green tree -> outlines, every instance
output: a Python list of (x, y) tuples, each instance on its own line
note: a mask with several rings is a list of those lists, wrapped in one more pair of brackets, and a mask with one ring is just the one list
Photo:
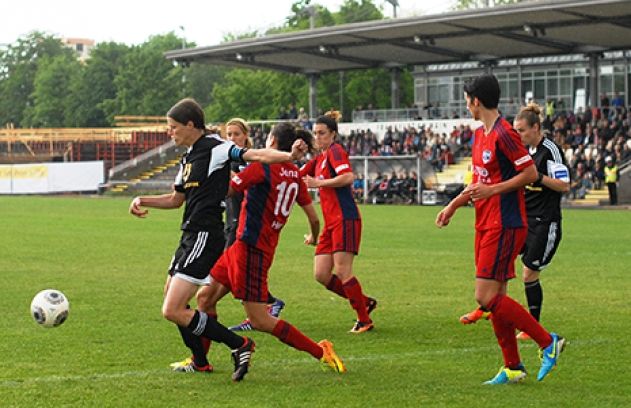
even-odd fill
[(6, 51), (0, 53), (0, 125), (11, 123), (18, 127), (24, 126), (23, 122), (26, 109), (34, 106), (33, 96), (34, 84), (40, 61), (46, 58), (50, 58), (61, 55), (74, 55), (71, 49), (65, 48), (59, 39), (37, 32), (33, 32), (17, 40), (15, 44), (10, 44)]
[(376, 20), (380, 20), (384, 18), (381, 8), (379, 8), (370, 0), (346, 0), (341, 6), (339, 11), (336, 15), (336, 20), (339, 24), (343, 24)]
[[(308, 104), (308, 82), (306, 76), (299, 74), (287, 74), (262, 70), (252, 70), (241, 69), (230, 71), (221, 83), (216, 83), (213, 89), (213, 101), (207, 109), (208, 116), (214, 121), (222, 121), (233, 115), (239, 115), (252, 119), (278, 118), (280, 108), (286, 108), (290, 103), (307, 108)], [(390, 76), (387, 70), (381, 69), (346, 72), (341, 95), (339, 73), (327, 73), (320, 76), (318, 82), (318, 106), (324, 111), (332, 107), (340, 110), (341, 98), (344, 109), (343, 115), (348, 119), (352, 109), (357, 106), (371, 104), (375, 107), (390, 108)], [(321, 5), (313, 5), (316, 9), (316, 27), (380, 19), (384, 18), (380, 8), (369, 0), (345, 0), (338, 13), (332, 13)], [(283, 27), (277, 27), (266, 32), (267, 35), (276, 33), (309, 29), (309, 14), (307, 10), (311, 5), (311, 0), (300, 0), (292, 5), (291, 13)], [(404, 73), (402, 83), (412, 89), (410, 73)], [(411, 92), (404, 92), (403, 104), (411, 104), (412, 97)]]
[(164, 51), (181, 48), (181, 41), (172, 33), (165, 35), (151, 37), (148, 41), (139, 46), (132, 47), (130, 51), (123, 57), (114, 80), (114, 85), (117, 91), (114, 98), (104, 100), (100, 105), (103, 110), (110, 120), (114, 115), (162, 115), (178, 100), (185, 95), (185, 86), (182, 66), (175, 66), (169, 61), (164, 58)]
[(189, 67), (184, 69), (185, 81), (185, 91), (186, 95), (192, 97), (203, 106), (208, 106), (214, 101), (212, 91), (215, 84), (223, 81), (226, 74), (230, 69), (226, 67), (220, 66), (201, 64), (193, 64)]
[(207, 119), (213, 122), (223, 122), (234, 116), (242, 116), (252, 120), (257, 119), (261, 120), (277, 118), (280, 107), (286, 107), (289, 102), (301, 103), (300, 98), (306, 94), (306, 84), (303, 76), (286, 74), (265, 70), (233, 69), (226, 74), (224, 82), (216, 84), (213, 90), (213, 96), (214, 102), (206, 109)]
[(64, 127), (66, 123), (66, 112), (65, 108), (71, 96), (69, 92), (70, 84), (77, 80), (80, 72), (80, 64), (74, 55), (63, 54), (53, 57), (47, 57), (40, 60), (34, 83), (34, 90), (31, 96), (34, 103), (25, 109), (23, 122), (25, 126), (34, 127)]
[(286, 19), (286, 24), (282, 27), (274, 28), (266, 32), (266, 34), (272, 34), (291, 31), (298, 31), (310, 29), (311, 24), (310, 19), (311, 13), (315, 13), (314, 19), (315, 27), (323, 27), (332, 26), (336, 24), (335, 18), (331, 12), (323, 6), (316, 4), (311, 4), (311, 0), (297, 0), (291, 7), (291, 13)]
[(71, 98), (67, 101), (66, 110), (66, 126), (87, 127), (107, 127), (113, 125), (113, 121), (104, 110), (103, 101), (115, 99), (117, 91), (114, 81), (123, 60), (130, 52), (130, 48), (125, 44), (110, 42), (97, 44), (91, 51), (90, 57), (81, 71), (78, 80), (70, 84), (70, 90)]

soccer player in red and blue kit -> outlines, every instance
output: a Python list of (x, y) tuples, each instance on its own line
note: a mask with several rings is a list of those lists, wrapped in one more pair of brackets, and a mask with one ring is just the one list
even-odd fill
[[(341, 373), (346, 371), (342, 361), (336, 354), (330, 341), (324, 340), (316, 343), (288, 322), (277, 318), (268, 313), (268, 272), (271, 266), (281, 231), (285, 224), (295, 202), (302, 207), (310, 223), (311, 234), (306, 237), (305, 244), (314, 244), (319, 231), (319, 220), (306, 187), (300, 176), (298, 167), (291, 163), (268, 165), (261, 165), (254, 163), (232, 178), (229, 195), (234, 192), (245, 193), (236, 240), (224, 253), (210, 272), (212, 279), (209, 290), (212, 294), (210, 300), (211, 308), (215, 310), (216, 302), (230, 291), (236, 299), (241, 300), (253, 329), (269, 333), (276, 337), (281, 341), (297, 349), (308, 353), (335, 371)], [(286, 122), (277, 124), (268, 135), (267, 147), (283, 151), (289, 150), (297, 138), (303, 139), (310, 147), (313, 138), (309, 132), (295, 129), (293, 124)]]
[(301, 174), (309, 188), (319, 188), (320, 198), (325, 225), (316, 248), (315, 259), (315, 279), (329, 290), (348, 300), (357, 315), (357, 320), (349, 332), (359, 334), (371, 330), (374, 326), (369, 314), (376, 308), (377, 301), (364, 295), (358, 279), (353, 275), (352, 264), (355, 256), (359, 251), (361, 236), (361, 217), (352, 193), (354, 177), (347, 153), (340, 144), (336, 143), (338, 112), (329, 112), (315, 120), (314, 131), (316, 144), (322, 152), (301, 168)]
[(527, 374), (520, 358), (515, 333), (516, 329), (526, 332), (541, 348), (541, 366), (537, 379), (542, 381), (554, 367), (565, 343), (565, 339), (557, 334), (547, 332), (528, 311), (506, 294), (508, 280), (515, 277), (514, 262), (524, 244), (527, 234), (527, 226), (524, 193), (524, 186), (537, 180), (537, 172), (531, 157), (521, 142), (520, 136), (500, 114), (497, 108), (500, 96), (499, 83), (493, 75), (485, 74), (466, 84), (464, 89), (468, 108), (475, 119), (484, 123), (475, 133), (472, 149), (473, 181), (460, 195), (455, 198), (437, 215), (436, 226), (442, 227), (447, 225), (458, 208), (473, 200), (475, 208), (475, 228), (476, 300), (482, 309), (492, 313), (492, 325), (504, 357), (504, 365), (495, 377), (484, 384), (506, 384), (521, 381)]

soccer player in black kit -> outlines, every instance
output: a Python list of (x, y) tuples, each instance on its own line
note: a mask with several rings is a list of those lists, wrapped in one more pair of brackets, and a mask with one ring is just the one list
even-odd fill
[(247, 372), (255, 344), (251, 339), (237, 335), (218, 322), (214, 316), (189, 308), (188, 303), (195, 294), (199, 286), (209, 285), (209, 270), (223, 252), (225, 240), (223, 219), (224, 201), (228, 191), (231, 161), (258, 161), (266, 163), (278, 163), (297, 160), (302, 157), (306, 148), (305, 142), (293, 144), (291, 153), (272, 149), (254, 149), (240, 148), (233, 143), (222, 139), (216, 135), (209, 135), (205, 125), (204, 114), (200, 104), (189, 98), (177, 102), (167, 113), (168, 132), (177, 145), (189, 147), (181, 159), (180, 168), (172, 193), (154, 196), (142, 196), (134, 198), (130, 204), (129, 213), (142, 219), (149, 213), (145, 208), (175, 209), (185, 205), (181, 227), (182, 233), (179, 246), (172, 259), (165, 287), (165, 294), (162, 309), (163, 316), (177, 325), (185, 343), (192, 351), (194, 359), (187, 371), (212, 371), (200, 341), (201, 337), (225, 344), (231, 349), (234, 363), (233, 381), (241, 381)]
[[(560, 206), (562, 194), (568, 192), (570, 187), (570, 176), (562, 149), (542, 133), (541, 126), (541, 107), (532, 103), (520, 110), (514, 121), (514, 127), (520, 135), (522, 142), (528, 147), (529, 152), (535, 163), (538, 173), (537, 181), (525, 187), (526, 210), (528, 222), (528, 234), (522, 254), (523, 272), (523, 277), (529, 310), (535, 319), (539, 321), (543, 299), (543, 293), (539, 278), (541, 271), (549, 265), (559, 245), (562, 235)], [(516, 337), (521, 340), (528, 340), (529, 336), (521, 331)]]

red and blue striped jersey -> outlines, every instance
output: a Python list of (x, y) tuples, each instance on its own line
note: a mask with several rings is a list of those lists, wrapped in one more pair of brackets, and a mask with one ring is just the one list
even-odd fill
[[(475, 130), (472, 153), (473, 183), (496, 184), (512, 178), (529, 166), (533, 164), (532, 158), (522, 143), (519, 135), (511, 125), (503, 118), (499, 116), (490, 132), (486, 135), (483, 126)], [(525, 206), (524, 190), (521, 188), (507, 193), (494, 195), (486, 199), (475, 201), (476, 225), (476, 230), (484, 230), (496, 228), (515, 228), (527, 226)]]
[(232, 189), (241, 193), (245, 192), (245, 197), (242, 204), (237, 233), (237, 239), (268, 253), (273, 254), (278, 242), (280, 232), (285, 224), (295, 202), (302, 206), (309, 205), (312, 201), (306, 186), (302, 180), (297, 166), (292, 163), (270, 164), (252, 163), (242, 171), (234, 176), (231, 181)]
[[(319, 188), (323, 216), (326, 224), (332, 224), (344, 220), (349, 220), (362, 219), (353, 197), (352, 189), (352, 185), (337, 188), (323, 187)], [(301, 176), (309, 175), (317, 179), (331, 179), (341, 174), (352, 172), (351, 165), (347, 153), (341, 145), (337, 143), (333, 143), (328, 149), (322, 152), (303, 166), (300, 170)]]

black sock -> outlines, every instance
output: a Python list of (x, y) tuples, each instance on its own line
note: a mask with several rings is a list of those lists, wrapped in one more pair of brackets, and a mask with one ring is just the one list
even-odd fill
[(187, 327), (177, 325), (178, 329), (185, 345), (192, 351), (193, 358), (195, 365), (199, 367), (203, 367), (209, 364), (209, 363), (205, 354), (205, 351), (200, 337), (193, 334), (191, 330)]
[(534, 281), (525, 283), (525, 290), (529, 311), (534, 318), (538, 321), (540, 320), (540, 316), (543, 299), (543, 293), (541, 285), (539, 279)]
[(201, 313), (196, 310), (193, 318), (187, 327), (196, 336), (204, 336), (211, 340), (225, 344), (232, 349), (236, 349), (243, 345), (245, 341), (244, 338), (227, 329), (214, 318), (205, 313)]
[(268, 293), (267, 304), (271, 304), (275, 303), (277, 299), (268, 291)]

